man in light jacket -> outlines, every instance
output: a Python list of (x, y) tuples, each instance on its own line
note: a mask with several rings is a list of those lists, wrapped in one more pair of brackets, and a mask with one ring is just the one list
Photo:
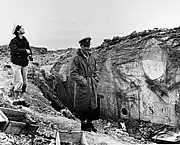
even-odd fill
[(9, 46), (10, 50), (11, 59), (13, 72), (14, 72), (14, 79), (13, 84), (14, 92), (18, 93), (20, 92), (24, 93), (26, 91), (27, 83), (27, 73), (28, 69), (27, 67), (29, 63), (29, 59), (31, 61), (33, 60), (32, 56), (32, 52), (30, 48), (29, 43), (25, 37), (22, 35), (26, 33), (25, 32), (23, 27), (19, 25), (16, 25), (13, 30), (13, 33), (15, 36), (10, 42)]

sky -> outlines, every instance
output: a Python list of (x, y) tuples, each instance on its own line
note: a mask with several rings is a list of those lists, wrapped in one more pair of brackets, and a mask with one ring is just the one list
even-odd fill
[(172, 28), (180, 26), (180, 18), (178, 18), (180, 13), (180, 0), (0, 0), (0, 14), (1, 24), (0, 30), (1, 34), (0, 41), (0, 45), (4, 45), (9, 44), (10, 40), (15, 36), (12, 33), (13, 26), (16, 24), (22, 25), (26, 31), (25, 36), (28, 40), (31, 46), (44, 47), (48, 48), (50, 50), (54, 50), (64, 48), (79, 47), (78, 41), (84, 37), (90, 36), (92, 39), (92, 46), (98, 46), (102, 43), (104, 39), (111, 39), (115, 36), (126, 36), (135, 31), (139, 32), (144, 30), (158, 28)]

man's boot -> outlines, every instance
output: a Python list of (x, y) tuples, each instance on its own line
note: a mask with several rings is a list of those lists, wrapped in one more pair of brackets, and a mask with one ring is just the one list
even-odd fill
[(92, 123), (93, 122), (88, 120), (87, 123), (88, 127), (91, 128), (91, 129), (93, 132), (97, 132), (97, 130)]
[(85, 131), (89, 131), (90, 133), (91, 129), (86, 122), (81, 122), (81, 130)]
[(17, 100), (13, 102), (13, 105), (18, 106), (16, 105), (21, 105), (25, 107), (30, 107), (30, 104), (28, 103), (24, 100)]

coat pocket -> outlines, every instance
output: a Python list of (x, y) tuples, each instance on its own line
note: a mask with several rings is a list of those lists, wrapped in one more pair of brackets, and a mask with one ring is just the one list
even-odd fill
[(76, 99), (76, 109), (81, 112), (87, 111), (90, 105), (90, 96), (88, 92), (88, 87), (82, 87), (82, 86), (77, 90)]
[(87, 96), (88, 94), (88, 87), (86, 86), (80, 86), (77, 92), (78, 92), (78, 98), (83, 98)]

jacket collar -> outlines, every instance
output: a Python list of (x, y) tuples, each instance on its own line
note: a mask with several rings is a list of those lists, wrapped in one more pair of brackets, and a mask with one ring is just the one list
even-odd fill
[(19, 40), (26, 40), (26, 39), (23, 35), (22, 39), (20, 39), (17, 35), (15, 38)]
[(91, 51), (87, 54), (89, 55), (87, 56), (83, 53), (82, 49), (78, 49), (77, 54), (78, 55), (83, 57), (87, 59), (89, 58), (87, 57), (89, 56), (93, 53)]

